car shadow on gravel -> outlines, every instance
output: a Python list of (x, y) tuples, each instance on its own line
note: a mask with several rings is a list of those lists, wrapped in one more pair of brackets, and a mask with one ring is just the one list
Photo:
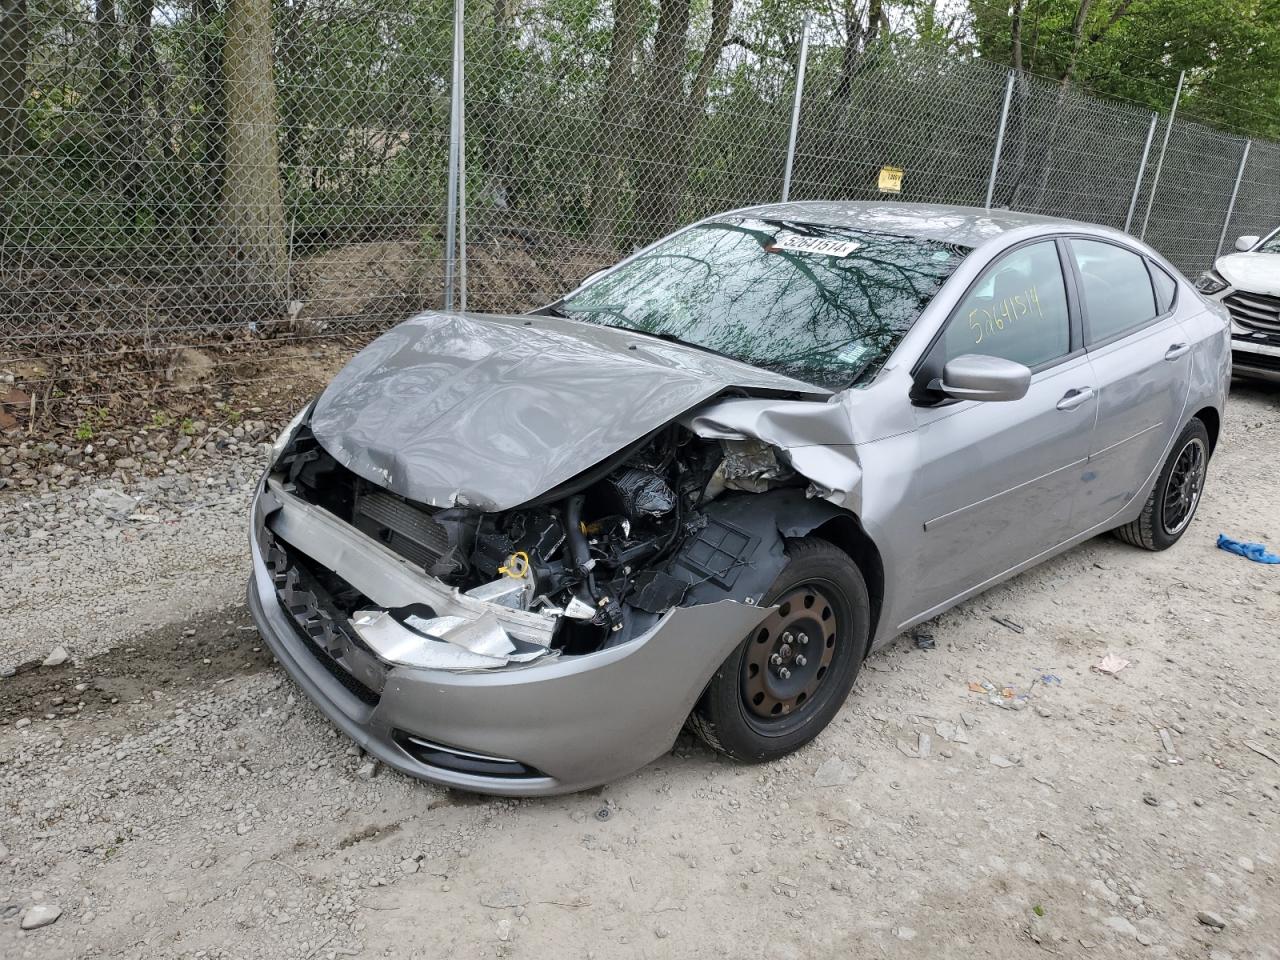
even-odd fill
[(245, 604), (238, 604), (134, 636), (108, 652), (77, 663), (70, 660), (56, 667), (41, 666), (39, 661), (20, 665), (15, 675), (0, 680), (0, 724), (15, 725), (27, 718), (33, 724), (84, 716), (98, 716), (124, 710), (131, 704), (180, 695), (185, 688), (197, 687), (265, 671), (275, 660), (253, 625)]

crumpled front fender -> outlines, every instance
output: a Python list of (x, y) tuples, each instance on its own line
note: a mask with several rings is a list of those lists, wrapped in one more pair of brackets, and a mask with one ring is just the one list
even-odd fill
[(680, 423), (696, 435), (709, 439), (730, 440), (758, 439), (782, 451), (793, 468), (811, 482), (813, 494), (854, 512), (860, 512), (862, 470), (854, 443), (849, 410), (839, 402), (784, 401), (751, 399), (729, 399), (704, 406), (682, 418)]

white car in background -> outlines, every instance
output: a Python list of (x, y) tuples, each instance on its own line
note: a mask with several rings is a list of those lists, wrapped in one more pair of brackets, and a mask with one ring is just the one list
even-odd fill
[(1233, 365), (1235, 373), (1280, 379), (1280, 227), (1264, 238), (1253, 235), (1240, 236), (1235, 245), (1238, 252), (1218, 258), (1213, 268), (1203, 273), (1196, 282), (1197, 289), (1210, 299), (1220, 301), (1231, 313)]

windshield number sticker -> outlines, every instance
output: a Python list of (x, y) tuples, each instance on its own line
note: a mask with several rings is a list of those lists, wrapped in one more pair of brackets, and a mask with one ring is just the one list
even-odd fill
[(1027, 316), (1033, 307), (1037, 316), (1044, 318), (1036, 286), (1032, 285), (1021, 293), (1004, 299), (990, 309), (980, 307), (970, 311), (968, 318), (968, 324), (975, 337), (975, 345), (983, 343), (984, 336), (997, 334), (1013, 324), (1014, 320)]
[(766, 247), (767, 252), (791, 252), (825, 256), (841, 259), (847, 257), (862, 246), (861, 242), (853, 241), (791, 235), (778, 237), (770, 246)]

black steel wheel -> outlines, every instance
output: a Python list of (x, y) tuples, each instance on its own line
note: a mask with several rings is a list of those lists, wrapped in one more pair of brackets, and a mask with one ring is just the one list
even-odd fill
[(776, 608), (735, 650), (716, 673), (690, 719), (690, 727), (713, 748), (747, 762), (761, 762), (785, 755), (813, 739), (830, 721), (847, 697), (866, 652), (870, 629), (870, 605), (864, 581), (856, 565), (842, 550), (818, 538), (787, 541), (788, 562), (760, 602)]
[(748, 713), (756, 723), (772, 723), (786, 719), (813, 698), (828, 675), (834, 658), (838, 623), (838, 604), (830, 599), (834, 585), (823, 581), (808, 581), (795, 588), (778, 602), (778, 606), (754, 633), (743, 657), (742, 692)]
[(1113, 531), (1119, 538), (1134, 546), (1154, 551), (1167, 549), (1179, 540), (1191, 523), (1202, 496), (1211, 450), (1209, 435), (1206, 426), (1198, 419), (1192, 419), (1175, 441), (1138, 518)]

